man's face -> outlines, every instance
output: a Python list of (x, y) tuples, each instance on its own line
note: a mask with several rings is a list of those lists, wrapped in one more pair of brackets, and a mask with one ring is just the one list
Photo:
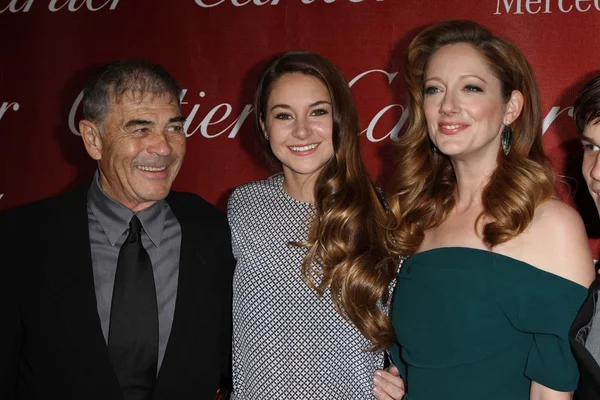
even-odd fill
[[(95, 133), (83, 125), (90, 124), (97, 128), (94, 124), (86, 120), (79, 124), (89, 155), (98, 161), (100, 175), (99, 182), (104, 191), (112, 198), (132, 210), (137, 212), (166, 197), (181, 166), (186, 148), (186, 138), (183, 127), (184, 119), (180, 112), (177, 100), (168, 95), (140, 95), (129, 92), (124, 94), (118, 104), (113, 97), (102, 127)], [(89, 142), (91, 133), (93, 142)]]
[(599, 212), (600, 212), (600, 128), (600, 124), (595, 124), (591, 123), (586, 126), (581, 137), (584, 153), (582, 165), (582, 172), (590, 193)]

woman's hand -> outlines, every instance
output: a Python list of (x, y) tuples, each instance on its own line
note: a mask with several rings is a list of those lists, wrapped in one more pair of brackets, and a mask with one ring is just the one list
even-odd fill
[(403, 381), (400, 377), (400, 373), (397, 367), (392, 365), (385, 370), (377, 370), (374, 374), (374, 386), (373, 393), (378, 400), (401, 400), (405, 393), (405, 386)]

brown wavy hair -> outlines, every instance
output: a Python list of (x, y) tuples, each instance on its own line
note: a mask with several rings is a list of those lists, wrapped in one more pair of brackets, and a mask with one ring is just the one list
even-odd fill
[(437, 50), (449, 44), (464, 43), (471, 45), (487, 62), (489, 68), (500, 81), (503, 99), (507, 102), (514, 90), (522, 92), (524, 102), (521, 114), (511, 125), (513, 133), (512, 148), (507, 156), (498, 148), (497, 167), (482, 192), (483, 210), (475, 222), (485, 221), (482, 234), (485, 245), (490, 249), (513, 238), (525, 230), (532, 220), (537, 206), (554, 195), (554, 177), (546, 165), (547, 161), (542, 146), (542, 115), (539, 91), (532, 69), (521, 51), (507, 40), (495, 36), (475, 22), (463, 20), (451, 20), (431, 25), (419, 34), (410, 44), (405, 61), (405, 76), (410, 96), (411, 119), (406, 132), (397, 143), (398, 160), (390, 191), (389, 202), (391, 211), (388, 226), (390, 250), (393, 255), (409, 255), (416, 252), (423, 240), (425, 230), (440, 225), (455, 205), (456, 178), (449, 157), (432, 152), (423, 108), (424, 86), (424, 77), (428, 61)]
[[(256, 136), (264, 152), (275, 166), (279, 163), (273, 154), (261, 126), (265, 116), (268, 99), (275, 82), (284, 75), (297, 73), (315, 77), (328, 89), (332, 102), (333, 131), (332, 136), (334, 155), (325, 165), (316, 180), (314, 191), (317, 215), (312, 223), (307, 241), (295, 244), (309, 249), (302, 265), (302, 274), (308, 285), (321, 295), (329, 288), (334, 305), (340, 314), (351, 321), (365, 337), (372, 342), (371, 350), (378, 350), (388, 347), (394, 338), (389, 319), (380, 306), (380, 301), (388, 302), (388, 286), (380, 285), (382, 281), (392, 282), (396, 269), (388, 256), (385, 244), (386, 233), (385, 226), (386, 211), (362, 161), (359, 143), (360, 125), (354, 99), (345, 76), (337, 66), (322, 55), (304, 51), (292, 51), (277, 57), (270, 61), (259, 79), (254, 101), (254, 124)], [(380, 332), (388, 332), (383, 337)]]

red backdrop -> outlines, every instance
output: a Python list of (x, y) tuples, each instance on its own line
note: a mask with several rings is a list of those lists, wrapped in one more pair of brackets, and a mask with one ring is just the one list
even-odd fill
[(403, 56), (410, 39), (427, 24), (449, 18), (473, 19), (517, 44), (532, 63), (542, 92), (545, 121), (544, 145), (557, 170), (571, 186), (559, 188), (566, 201), (579, 208), (587, 224), (595, 258), (599, 258), (598, 218), (579, 173), (581, 151), (572, 119), (572, 103), (580, 87), (600, 69), (600, 35), (600, 0), (169, 0), (0, 0), (0, 211), (47, 196), (56, 195), (91, 177), (95, 167), (84, 149), (76, 130), (80, 110), (77, 103), (83, 85), (97, 66), (115, 58), (143, 57), (164, 65), (186, 88), (182, 110), (187, 117), (188, 153), (174, 189), (196, 192), (224, 210), (228, 195), (234, 187), (247, 181), (264, 178), (269, 174), (254, 148), (249, 110), (256, 79), (267, 58), (290, 49), (305, 49), (322, 53), (338, 64), (348, 77), (358, 104), (364, 131), (362, 138), (364, 159), (374, 179), (384, 186), (396, 154), (390, 153), (391, 138), (401, 133), (405, 122), (406, 93), (401, 74)]

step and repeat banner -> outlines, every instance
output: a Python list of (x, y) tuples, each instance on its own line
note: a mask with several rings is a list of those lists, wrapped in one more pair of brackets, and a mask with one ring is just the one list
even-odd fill
[(544, 145), (557, 172), (564, 178), (559, 190), (565, 201), (578, 208), (586, 221), (595, 258), (599, 258), (599, 221), (580, 174), (581, 148), (572, 119), (572, 102), (583, 84), (600, 71), (600, 0), (0, 0), (0, 211), (62, 192), (90, 179), (96, 167), (85, 151), (77, 130), (82, 86), (99, 65), (116, 58), (142, 57), (165, 66), (181, 83), (184, 90), (182, 110), (187, 119), (188, 154), (173, 188), (197, 193), (224, 210), (232, 189), (248, 181), (265, 178), (270, 174), (254, 144), (251, 119), (251, 102), (258, 74), (271, 56), (288, 50), (301, 49), (320, 52), (338, 64), (347, 76), (359, 108), (363, 130), (361, 135), (364, 159), (374, 180), (384, 187), (397, 154), (390, 153), (392, 141), (404, 132), (407, 120), (407, 95), (402, 77), (403, 58), (409, 42), (424, 26), (436, 21), (454, 18), (475, 20), (519, 46), (533, 65), (543, 97)]

